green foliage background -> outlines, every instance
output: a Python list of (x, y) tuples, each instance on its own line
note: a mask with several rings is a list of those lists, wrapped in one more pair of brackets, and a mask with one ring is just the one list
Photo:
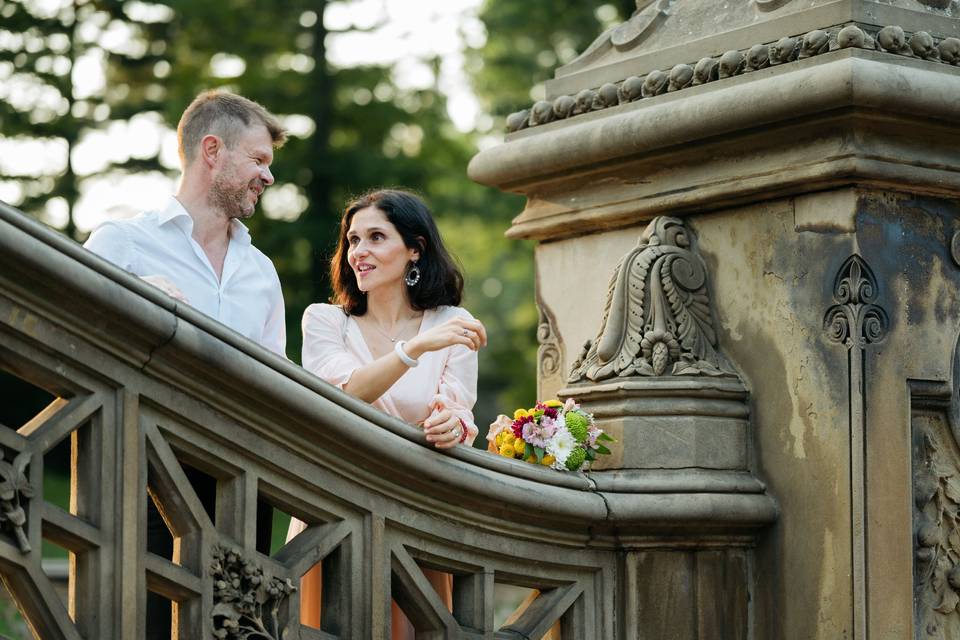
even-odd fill
[[(283, 284), (287, 307), (290, 358), (299, 361), (300, 339), (299, 320), (306, 305), (329, 297), (326, 271), (341, 207), (350, 197), (379, 186), (402, 186), (421, 192), (433, 208), (448, 244), (463, 265), (467, 282), (466, 306), (489, 327), (490, 345), (482, 354), (477, 424), (485, 425), (499, 412), (532, 402), (535, 394), (535, 323), (532, 244), (504, 239), (503, 233), (523, 206), (522, 198), (477, 185), (466, 178), (466, 166), (484, 137), (499, 136), (504, 116), (533, 102), (532, 91), (608, 26), (634, 10), (635, 0), (613, 2), (560, 0), (486, 0), (478, 14), (488, 33), (484, 45), (467, 52), (468, 72), (488, 117), (486, 130), (460, 133), (449, 120), (446, 97), (437, 86), (413, 91), (396, 85), (391, 66), (335, 67), (328, 59), (325, 13), (334, 4), (325, 0), (158, 0), (76, 0), (51, 11), (51, 3), (34, 0), (0, 0), (0, 141), (45, 139), (73, 152), (86, 135), (146, 112), (156, 112), (171, 129), (190, 100), (204, 89), (223, 85), (258, 101), (278, 114), (307, 116), (313, 124), (308, 134), (293, 138), (275, 157), (276, 189), (293, 190), (306, 208), (293, 220), (276, 220), (258, 212), (249, 225), (258, 246), (275, 261)], [(152, 157), (126, 157), (90, 175), (76, 175), (73, 162), (55, 162), (40, 174), (22, 175), (7, 162), (0, 182), (18, 185), (18, 196), (9, 203), (50, 222), (52, 202), (69, 212), (63, 231), (81, 241), (72, 213), (85, 182), (98, 177), (153, 171), (175, 176), (177, 168), (161, 165), (159, 153)], [(102, 92), (79, 96), (71, 72), (78, 60), (92, 52), (105, 56), (108, 82)], [(242, 61), (242, 74), (217, 78), (210, 63), (225, 55)], [(30, 95), (58, 95), (52, 108), (30, 100)], [(120, 41), (106, 36), (117, 29), (129, 35)], [(427, 62), (438, 72), (440, 59)]]
[[(467, 275), (465, 306), (486, 324), (491, 341), (481, 355), (476, 421), (482, 429), (499, 414), (535, 400), (536, 312), (534, 303), (532, 243), (506, 240), (502, 235), (525, 204), (520, 197), (474, 184), (466, 176), (466, 165), (482, 143), (500, 135), (505, 115), (531, 105), (556, 66), (569, 62), (609, 25), (621, 21), (636, 9), (636, 0), (485, 0), (478, 15), (487, 32), (483, 45), (467, 51), (466, 67), (485, 114), (473, 132), (459, 132), (447, 116), (447, 98), (437, 85), (416, 91), (397, 86), (391, 66), (335, 67), (326, 51), (330, 36), (323, 17), (330, 7), (348, 8), (354, 1), (302, 0), (62, 0), (0, 0), (0, 145), (46, 143), (53, 159), (40, 170), (23, 170), (13, 158), (0, 163), (0, 190), (13, 205), (83, 241), (75, 219), (76, 203), (91, 180), (152, 172), (176, 177), (178, 168), (162, 164), (160, 155), (117, 154), (112, 162), (89, 174), (79, 174), (71, 157), (87, 137), (147, 113), (174, 129), (183, 109), (199, 91), (222, 85), (260, 102), (276, 113), (309, 117), (310, 126), (275, 155), (276, 186), (295, 195), (303, 211), (286, 219), (271, 219), (261, 211), (248, 222), (257, 245), (274, 260), (282, 281), (287, 308), (288, 356), (299, 362), (301, 314), (309, 303), (328, 299), (327, 267), (342, 206), (353, 196), (378, 186), (402, 186), (422, 193), (433, 209), (446, 240)], [(45, 394), (22, 389), (12, 377), (0, 371), (0, 423), (15, 425), (36, 411), (30, 399), (46, 403)], [(90, 95), (80, 92), (72, 71), (90, 55), (101, 55), (106, 68), (106, 87)], [(22, 620), (0, 600), (0, 634), (29, 638)], [(45, 498), (55, 503), (68, 493), (65, 475), (51, 468)], [(225, 56), (241, 61), (239, 74), (226, 78), (214, 74), (215, 62)], [(44, 557), (62, 557), (62, 549), (45, 548)], [(427, 60), (437, 77), (442, 60)]]

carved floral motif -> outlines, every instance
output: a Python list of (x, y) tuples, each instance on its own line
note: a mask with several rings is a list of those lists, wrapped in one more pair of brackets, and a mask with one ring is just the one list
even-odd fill
[(940, 636), (947, 618), (956, 618), (955, 613), (960, 602), (960, 508), (960, 472), (955, 463), (955, 456), (935, 434), (933, 429), (921, 428), (915, 436), (914, 453), (914, 550), (915, 554), (914, 583), (918, 620), (923, 622), (921, 632), (929, 636)]
[(716, 349), (717, 339), (711, 315), (706, 283), (706, 268), (700, 256), (692, 251), (689, 232), (679, 219), (659, 216), (647, 226), (637, 246), (620, 261), (611, 277), (601, 328), (595, 340), (587, 342), (572, 369), (568, 382), (578, 382), (586, 379), (597, 381), (619, 376), (709, 375), (734, 375), (730, 367)]
[(862, 348), (866, 345), (877, 342), (883, 338), (888, 326), (887, 313), (875, 303), (878, 293), (876, 280), (870, 268), (860, 256), (854, 254), (849, 257), (841, 267), (836, 277), (834, 287), (834, 298), (837, 303), (828, 309), (824, 319), (824, 325), (829, 340), (844, 344), (849, 348)]
[(26, 520), (25, 503), (35, 495), (35, 490), (26, 478), (25, 471), (32, 457), (31, 453), (23, 452), (18, 455), (10, 462), (3, 460), (3, 453), (0, 449), (0, 527), (13, 534), (22, 553), (29, 553), (32, 549), (25, 532)]
[(239, 550), (216, 546), (209, 572), (214, 584), (213, 637), (243, 640), (280, 640), (284, 635), (284, 627), (279, 620), (279, 610), (282, 602), (297, 589), (290, 579), (282, 580), (265, 576), (261, 568), (250, 561), (244, 560)]

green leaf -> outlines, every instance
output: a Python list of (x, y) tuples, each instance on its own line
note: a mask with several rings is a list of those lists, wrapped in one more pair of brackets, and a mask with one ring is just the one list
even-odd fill
[(534, 447), (534, 451), (536, 456), (537, 456), (537, 461), (538, 463), (542, 463), (544, 455), (545, 455), (545, 450), (541, 447)]
[(608, 448), (603, 445), (598, 445), (595, 451), (599, 454), (605, 455), (609, 455), (611, 452)]
[(605, 432), (602, 432), (598, 437), (597, 439), (599, 440), (612, 442), (616, 442), (616, 440), (610, 436)]
[(525, 443), (524, 456), (525, 459), (531, 456), (535, 455), (534, 446), (529, 443)]
[(595, 450), (588, 448), (586, 451), (586, 459), (589, 461), (594, 461), (596, 458), (596, 454)]

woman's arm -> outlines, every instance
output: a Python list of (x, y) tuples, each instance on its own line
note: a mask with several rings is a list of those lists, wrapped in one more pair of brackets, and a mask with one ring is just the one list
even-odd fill
[[(410, 358), (417, 359), (425, 353), (460, 344), (475, 352), (486, 343), (486, 332), (481, 322), (471, 318), (458, 316), (416, 336), (403, 345), (404, 351)], [(342, 388), (349, 393), (367, 402), (373, 402), (382, 396), (407, 371), (408, 367), (395, 352), (390, 352), (368, 364), (357, 367)]]

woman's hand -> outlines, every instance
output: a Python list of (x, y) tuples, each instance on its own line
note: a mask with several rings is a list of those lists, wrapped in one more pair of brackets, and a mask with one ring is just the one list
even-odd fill
[(453, 345), (462, 344), (475, 351), (488, 343), (485, 329), (482, 323), (477, 320), (464, 317), (457, 317), (420, 334), (405, 343), (404, 348), (405, 352), (414, 359), (418, 358), (424, 353), (439, 350)]
[(450, 409), (440, 409), (431, 415), (423, 424), (425, 434), (428, 442), (432, 442), (436, 448), (441, 449), (451, 448), (461, 442), (465, 429), (460, 420)]

